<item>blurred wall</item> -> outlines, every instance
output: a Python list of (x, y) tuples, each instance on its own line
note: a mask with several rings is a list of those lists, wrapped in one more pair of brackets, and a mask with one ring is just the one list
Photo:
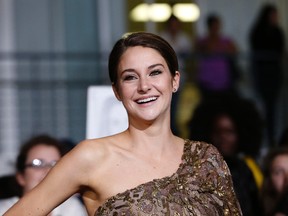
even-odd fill
[(109, 83), (107, 69), (107, 61), (108, 53), (115, 41), (126, 32), (126, 26), (124, 19), (126, 11), (124, 0), (107, 0), (103, 1), (87, 0), (59, 0), (55, 1), (47, 0), (0, 0), (0, 94), (0, 175), (13, 170), (15, 156), (20, 145), (31, 136), (41, 133), (47, 133), (60, 138), (69, 138), (76, 142), (85, 138), (86, 130), (86, 106), (87, 88), (91, 85)]

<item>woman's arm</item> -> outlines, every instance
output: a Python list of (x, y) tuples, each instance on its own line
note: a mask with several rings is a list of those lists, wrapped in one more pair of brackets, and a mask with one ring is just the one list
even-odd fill
[(90, 149), (86, 147), (84, 142), (78, 146), (77, 146), (70, 152), (66, 155), (52, 168), (48, 174), (39, 185), (29, 192), (23, 197), (11, 208), (4, 214), (5, 216), (14, 215), (28, 215), (37, 216), (46, 215), (50, 213), (53, 209), (63, 202), (72, 195), (80, 190), (81, 186), (85, 186), (87, 184), (89, 177), (89, 172), (86, 172), (89, 166), (89, 155), (91, 155)]

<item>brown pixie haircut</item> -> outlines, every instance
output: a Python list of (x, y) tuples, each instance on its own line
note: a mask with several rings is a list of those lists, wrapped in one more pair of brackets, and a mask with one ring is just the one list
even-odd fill
[(169, 43), (161, 37), (155, 34), (146, 32), (136, 32), (134, 33), (128, 34), (117, 41), (114, 46), (110, 54), (109, 59), (109, 66), (108, 64), (110, 81), (111, 81), (113, 85), (117, 85), (117, 81), (118, 79), (117, 74), (119, 62), (122, 56), (129, 47), (141, 46), (144, 47), (151, 48), (159, 52), (159, 53), (165, 60), (168, 66), (170, 73), (174, 77), (177, 70), (178, 72), (178, 60), (175, 52)]

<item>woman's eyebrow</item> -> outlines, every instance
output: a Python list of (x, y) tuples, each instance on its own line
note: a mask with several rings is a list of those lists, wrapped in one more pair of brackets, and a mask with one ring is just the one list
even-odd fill
[(129, 69), (125, 69), (120, 73), (122, 74), (126, 72), (134, 72), (135, 70), (131, 68), (127, 68)]
[[(147, 68), (150, 69), (151, 69), (155, 67), (160, 66), (164, 67), (164, 65), (160, 63), (155, 64), (151, 65)], [(124, 69), (121, 73), (122, 74), (126, 72), (133, 72), (136, 70), (132, 68), (126, 68), (128, 69)]]
[(149, 69), (153, 68), (157, 66), (161, 66), (164, 67), (164, 65), (160, 63), (155, 64), (151, 65), (147, 68)]

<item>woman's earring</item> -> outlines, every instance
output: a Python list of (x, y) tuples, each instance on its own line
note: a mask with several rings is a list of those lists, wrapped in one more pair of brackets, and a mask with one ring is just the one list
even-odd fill
[(173, 93), (177, 92), (177, 90), (174, 86), (173, 91)]

